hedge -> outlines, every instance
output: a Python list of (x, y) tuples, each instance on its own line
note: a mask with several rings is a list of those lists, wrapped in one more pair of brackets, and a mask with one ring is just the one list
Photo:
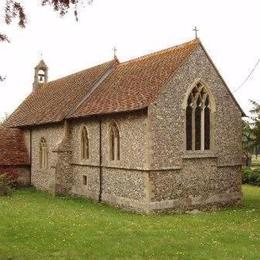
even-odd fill
[(252, 169), (248, 167), (242, 169), (243, 173), (243, 183), (246, 184), (250, 184), (258, 186), (260, 186), (260, 168), (256, 168)]

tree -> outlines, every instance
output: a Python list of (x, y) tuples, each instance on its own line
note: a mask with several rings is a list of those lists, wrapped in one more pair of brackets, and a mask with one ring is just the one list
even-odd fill
[(251, 158), (251, 154), (253, 153), (255, 146), (255, 138), (252, 127), (249, 125), (251, 124), (244, 120), (243, 122), (242, 139), (242, 144), (243, 152), (245, 160), (245, 164), (246, 166), (250, 166)]
[[(23, 0), (5, 0), (4, 13), (4, 20), (7, 25), (11, 24), (17, 17), (18, 21), (18, 26), (22, 28), (26, 26), (27, 11), (22, 4)], [(59, 12), (60, 16), (64, 16), (68, 11), (69, 9), (74, 8), (74, 15), (77, 21), (78, 19), (78, 5), (84, 3), (91, 4), (93, 0), (40, 0), (43, 7), (44, 6), (49, 5), (53, 7), (54, 11)], [(8, 36), (7, 35), (0, 32), (0, 42), (9, 42)], [(0, 75), (0, 81), (2, 81), (6, 78)]]
[[(22, 28), (26, 27), (26, 22), (27, 12), (24, 7), (22, 3), (23, 0), (6, 0), (4, 14), (5, 23), (8, 24), (12, 23), (15, 18), (18, 18), (18, 25)], [(54, 11), (58, 12), (61, 16), (63, 16), (67, 13), (69, 9), (74, 8), (74, 14), (77, 21), (78, 19), (78, 7), (79, 3), (81, 4), (85, 3), (90, 4), (94, 1), (92, 0), (40, 0), (43, 7), (44, 6), (49, 5), (53, 7)], [(0, 34), (0, 41), (8, 41), (8, 37), (4, 34)]]
[(256, 101), (250, 100), (251, 104), (253, 105), (253, 109), (249, 112), (251, 112), (253, 116), (251, 117), (252, 121), (252, 130), (255, 137), (255, 149), (256, 157), (260, 151), (260, 103), (259, 105)]

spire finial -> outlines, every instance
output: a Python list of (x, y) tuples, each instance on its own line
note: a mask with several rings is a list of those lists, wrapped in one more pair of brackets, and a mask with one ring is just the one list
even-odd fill
[(199, 30), (196, 25), (193, 29), (193, 30), (195, 33), (195, 39), (199, 38), (198, 37), (198, 32)]

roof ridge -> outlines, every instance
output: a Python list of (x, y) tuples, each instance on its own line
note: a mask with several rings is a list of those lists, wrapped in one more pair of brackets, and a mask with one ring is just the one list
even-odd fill
[[(63, 119), (65, 119), (69, 116), (77, 111), (77, 110), (90, 96), (102, 83), (112, 72), (114, 67), (114, 64), (110, 64), (112, 65), (108, 67), (100, 77), (95, 80), (92, 84), (92, 86), (80, 102), (66, 115), (65, 115)], [(116, 58), (115, 62), (117, 63), (119, 62)]]
[(143, 55), (126, 61), (120, 63), (119, 65), (125, 65), (132, 62), (143, 60), (147, 58), (149, 58), (159, 54), (167, 53), (168, 52), (176, 49), (181, 48), (190, 44), (195, 43), (195, 42), (200, 43), (200, 42), (199, 38), (198, 38), (191, 40), (174, 46), (161, 50), (160, 50)]
[[(34, 125), (38, 125), (61, 122), (65, 119), (90, 115), (96, 115), (126, 111), (138, 110), (143, 108), (149, 106), (158, 95), (168, 80), (173, 74), (183, 63), (184, 59), (190, 55), (193, 51), (199, 47), (199, 40), (197, 39), (162, 50), (145, 55), (121, 64), (117, 59), (112, 59), (105, 63), (97, 65), (52, 81), (44, 87), (40, 88), (26, 98), (26, 99), (6, 121), (5, 126), (28, 127)], [(113, 68), (112, 72), (109, 68)]]
[(115, 62), (114, 58), (113, 60), (110, 60), (96, 65), (82, 70), (78, 71), (68, 75), (64, 76), (48, 82), (43, 85), (49, 85), (47, 84), (51, 83), (61, 80), (65, 79), (69, 77), (74, 76), (81, 73), (89, 70), (92, 69), (96, 68), (100, 66), (114, 62)]

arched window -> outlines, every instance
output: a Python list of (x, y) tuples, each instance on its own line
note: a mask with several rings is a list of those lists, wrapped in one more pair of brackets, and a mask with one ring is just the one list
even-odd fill
[(40, 69), (38, 72), (38, 82), (40, 83), (44, 83), (45, 81), (46, 74), (44, 70)]
[(47, 143), (45, 139), (45, 138), (42, 137), (40, 141), (40, 157), (39, 155), (40, 161), (40, 168), (42, 169), (46, 169), (48, 166), (48, 150)]
[(81, 137), (81, 157), (83, 160), (88, 159), (89, 159), (89, 143), (88, 132), (86, 127), (84, 127), (82, 128)]
[(211, 116), (210, 99), (208, 94), (204, 86), (199, 81), (192, 90), (188, 98), (186, 106), (186, 150), (210, 150), (210, 124)]
[(116, 124), (116, 123), (113, 122), (110, 126), (109, 132), (109, 136), (110, 140), (109, 139), (110, 147), (110, 160), (114, 161), (115, 160), (120, 160), (120, 137), (118, 128)]
[(209, 105), (209, 98), (208, 95), (205, 102), (204, 115), (205, 119), (204, 123), (205, 131), (204, 129), (205, 139), (205, 150), (209, 150), (210, 148), (210, 119), (211, 121), (210, 115), (211, 113)]

